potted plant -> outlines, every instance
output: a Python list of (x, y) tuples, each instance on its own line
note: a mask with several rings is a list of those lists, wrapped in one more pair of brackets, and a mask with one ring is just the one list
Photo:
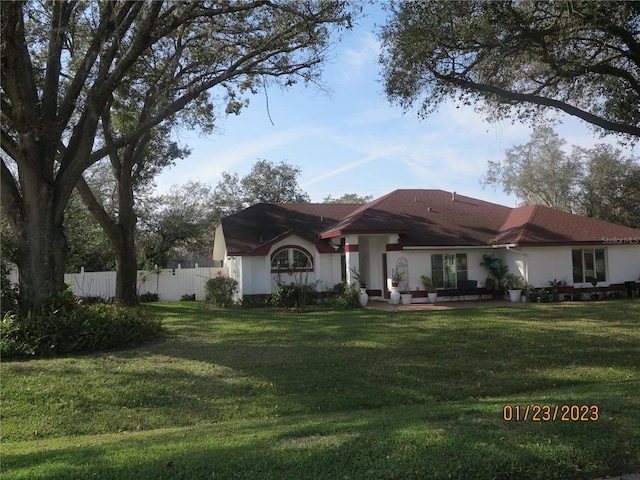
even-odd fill
[(401, 298), (402, 304), (407, 305), (411, 304), (413, 295), (410, 291), (402, 291), (401, 294)]
[(366, 281), (364, 277), (356, 267), (351, 268), (352, 277), (358, 282), (360, 291), (359, 302), (362, 307), (366, 306), (368, 302), (368, 294), (366, 288)]
[(525, 282), (523, 277), (515, 275), (507, 272), (504, 276), (504, 287), (508, 290), (511, 302), (516, 302), (520, 301), (522, 291), (525, 286)]
[(489, 271), (489, 276), (495, 280), (495, 285), (494, 298), (503, 295), (504, 279), (508, 271), (508, 266), (503, 264), (502, 260), (494, 255), (483, 254), (483, 262), (479, 263)]
[(422, 275), (421, 280), (426, 291), (429, 299), (430, 303), (436, 303), (437, 297), (437, 293), (435, 288), (433, 284), (432, 278), (428, 276)]
[(392, 275), (391, 279), (392, 287), (398, 287), (400, 283), (404, 278), (404, 273), (396, 268), (397, 269), (393, 269)]
[(398, 289), (399, 284), (404, 278), (404, 273), (396, 268), (392, 272), (391, 282), (392, 286), (392, 290), (390, 296), (390, 303), (394, 304), (398, 304), (400, 299), (400, 293)]

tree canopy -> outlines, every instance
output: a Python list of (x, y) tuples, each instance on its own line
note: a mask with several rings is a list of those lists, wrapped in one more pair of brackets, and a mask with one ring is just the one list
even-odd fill
[(212, 237), (216, 220), (216, 210), (211, 187), (203, 183), (194, 181), (189, 181), (183, 185), (173, 185), (168, 193), (152, 197), (145, 202), (148, 207), (146, 213), (142, 215), (140, 227), (140, 239), (137, 243), (140, 252), (141, 262), (149, 266), (157, 265), (166, 266), (170, 256), (176, 256), (189, 253), (211, 253)]
[(451, 99), (482, 107), (491, 120), (506, 117), (535, 121), (544, 110), (556, 109), (577, 117), (610, 133), (621, 134), (634, 141), (640, 136), (640, 2), (592, 1), (566, 2), (529, 0), (497, 1), (447, 1), (395, 2), (390, 8), (390, 17), (381, 32), (382, 50), (381, 59), (387, 98), (407, 109), (419, 103), (421, 115), (430, 115), (441, 102)]
[(305, 203), (310, 201), (309, 195), (300, 188), (297, 180), (301, 172), (300, 168), (283, 161), (278, 164), (262, 159), (254, 164), (250, 172), (242, 178), (236, 173), (222, 172), (222, 179), (214, 189), (213, 200), (218, 210), (218, 220), (257, 203)]
[(544, 126), (534, 130), (529, 141), (524, 144), (507, 149), (504, 161), (489, 161), (487, 172), (481, 181), (487, 185), (501, 185), (505, 193), (514, 194), (522, 205), (542, 205), (570, 212), (574, 210), (579, 191), (582, 174), (582, 165), (579, 158), (565, 154), (563, 148), (566, 143), (549, 127)]
[(372, 195), (361, 196), (355, 193), (346, 193), (341, 196), (342, 197), (334, 198), (330, 195), (329, 195), (323, 199), (323, 203), (331, 203), (338, 204), (342, 203), (351, 204), (364, 204), (374, 200)]
[[(72, 192), (86, 168), (117, 150), (137, 145), (147, 148), (146, 135), (162, 123), (174, 121), (211, 128), (222, 105), (223, 113), (237, 113), (243, 105), (243, 92), (253, 92), (268, 76), (285, 86), (317, 78), (334, 29), (350, 25), (352, 11), (348, 2), (300, 0), (294, 2), (262, 1), (236, 2), (199, 1), (187, 2), (160, 1), (34, 2), (3, 2), (1, 20), (2, 41), (1, 56), (1, 192), (3, 208), (18, 239), (16, 258), (21, 275), (21, 300), (27, 309), (37, 308), (44, 297), (63, 289), (66, 242), (63, 231), (64, 212)], [(111, 121), (117, 128), (108, 128)]]
[(549, 127), (544, 126), (535, 130), (527, 143), (508, 148), (503, 161), (488, 161), (488, 171), (481, 181), (486, 185), (501, 186), (505, 193), (514, 194), (522, 205), (542, 205), (640, 229), (640, 163), (636, 157), (625, 158), (620, 150), (606, 144), (600, 144), (588, 149), (575, 146), (567, 153), (564, 148), (565, 142)]

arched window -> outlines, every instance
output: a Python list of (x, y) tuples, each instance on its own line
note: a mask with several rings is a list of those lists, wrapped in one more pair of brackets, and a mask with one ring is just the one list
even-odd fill
[(274, 252), (271, 258), (271, 267), (272, 271), (313, 271), (313, 264), (311, 255), (304, 248), (293, 246), (288, 246), (286, 247), (282, 247)]

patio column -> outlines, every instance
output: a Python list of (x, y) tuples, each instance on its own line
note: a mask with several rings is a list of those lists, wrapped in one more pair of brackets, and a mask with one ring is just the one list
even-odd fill
[(353, 277), (352, 269), (360, 271), (359, 258), (359, 251), (358, 236), (347, 236), (345, 239), (345, 245), (346, 275), (347, 283), (351, 284), (357, 282)]

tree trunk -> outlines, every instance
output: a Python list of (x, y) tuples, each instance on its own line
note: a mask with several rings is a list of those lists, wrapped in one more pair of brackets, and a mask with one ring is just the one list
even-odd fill
[(28, 182), (24, 182), (23, 187), (31, 190), (30, 194), (24, 195), (21, 214), (17, 220), (16, 225), (18, 244), (16, 259), (20, 274), (20, 297), (21, 307), (26, 311), (38, 311), (46, 297), (57, 293), (65, 289), (64, 276), (66, 257), (66, 240), (63, 229), (62, 216), (56, 214), (56, 210), (54, 206), (54, 188), (42, 182), (33, 182), (27, 186)]
[(97, 200), (86, 181), (82, 177), (77, 184), (76, 188), (89, 211), (100, 224), (116, 250), (116, 284), (115, 301), (121, 305), (132, 306), (137, 305), (137, 258), (135, 244), (135, 230), (136, 218), (133, 208), (133, 194), (130, 178), (122, 174), (120, 177), (116, 176), (118, 195), (118, 217), (115, 221), (105, 210)]
[(123, 176), (117, 181), (119, 201), (119, 216), (118, 229), (120, 236), (119, 241), (115, 242), (116, 248), (116, 265), (117, 269), (116, 284), (116, 301), (122, 305), (131, 306), (137, 305), (137, 257), (135, 243), (135, 232), (136, 218), (133, 206), (133, 193), (130, 176), (128, 174)]

